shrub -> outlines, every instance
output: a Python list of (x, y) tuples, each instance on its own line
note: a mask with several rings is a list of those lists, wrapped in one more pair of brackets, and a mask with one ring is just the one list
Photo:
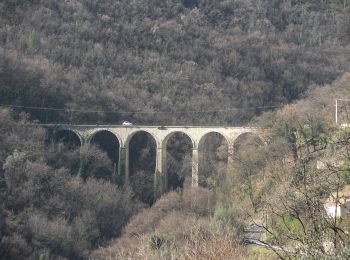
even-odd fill
[(241, 241), (243, 234), (244, 221), (244, 217), (242, 214), (243, 212), (236, 207), (232, 205), (218, 204), (215, 209), (213, 220), (214, 225), (220, 230), (222, 231), (224, 230), (228, 231), (235, 237), (237, 241)]
[(28, 37), (26, 42), (28, 47), (30, 48), (35, 47), (39, 44), (40, 39), (40, 35), (37, 31), (36, 29), (33, 29), (30, 33)]
[(80, 172), (81, 177), (86, 178), (90, 177), (99, 178), (107, 180), (112, 180), (113, 172), (114, 169), (112, 161), (109, 159), (107, 153), (103, 152), (97, 147), (93, 145), (89, 145), (85, 144), (80, 150), (80, 154), (82, 162)]
[(161, 237), (157, 235), (151, 235), (151, 237), (149, 239), (149, 244), (150, 248), (152, 251), (160, 249), (163, 244), (164, 244), (165, 240)]
[[(175, 192), (170, 192), (164, 195), (150, 208), (145, 209), (131, 219), (130, 223), (124, 228), (122, 236), (108, 247), (97, 250), (91, 255), (92, 259), (106, 259), (110, 258), (125, 259), (143, 259), (147, 258), (156, 259), (182, 259), (186, 258), (182, 251), (196, 245), (201, 241), (212, 240), (215, 236), (216, 230), (210, 225), (208, 207), (208, 191), (201, 188), (190, 188), (192, 189)], [(183, 258), (178, 258), (182, 254)]]
[(213, 260), (239, 259), (247, 259), (248, 255), (246, 251), (242, 246), (238, 244), (227, 235), (221, 234), (217, 234), (210, 239), (203, 239), (196, 241), (196, 243), (188, 245), (180, 251), (179, 259), (183, 259), (196, 260), (200, 259)]

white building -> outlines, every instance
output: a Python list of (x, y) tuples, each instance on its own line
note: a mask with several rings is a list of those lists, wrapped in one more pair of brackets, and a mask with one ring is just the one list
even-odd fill
[(339, 218), (345, 218), (349, 215), (350, 217), (350, 185), (346, 185), (343, 190), (339, 191), (338, 193), (334, 192), (330, 196), (323, 204), (324, 207), (328, 216), (332, 218), (338, 217)]
[(332, 218), (336, 218), (334, 217), (341, 218), (346, 218), (347, 216), (350, 212), (350, 201), (345, 203), (336, 203), (335, 201), (332, 201), (324, 203), (324, 207), (328, 216)]

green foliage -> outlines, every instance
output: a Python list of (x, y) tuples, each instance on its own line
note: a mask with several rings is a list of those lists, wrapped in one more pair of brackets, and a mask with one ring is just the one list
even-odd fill
[(161, 248), (162, 244), (163, 245), (165, 241), (162, 237), (156, 235), (152, 235), (149, 239), (149, 246), (152, 251), (155, 251)]
[(115, 173), (114, 178), (114, 182), (120, 186), (124, 183), (125, 164), (125, 160), (126, 152), (125, 148), (120, 147), (119, 150), (118, 167), (116, 172)]
[(40, 39), (40, 35), (36, 29), (32, 29), (32, 30), (28, 36), (28, 37), (26, 42), (28, 47), (31, 48), (36, 47), (39, 43)]
[(39, 259), (40, 260), (46, 260), (46, 254), (40, 254)]
[(343, 165), (341, 166), (340, 166), (338, 170), (339, 170), (339, 174), (341, 179), (341, 182), (345, 184), (350, 184), (350, 169), (348, 165)]
[[(332, 219), (325, 213), (324, 204), (329, 201), (342, 201), (343, 196), (347, 196), (348, 187), (344, 186), (349, 182), (348, 163), (349, 140), (342, 130), (327, 129), (318, 116), (313, 117), (307, 116), (302, 117), (299, 111), (299, 115), (291, 113), (281, 115), (280, 121), (276, 120), (277, 135), (283, 139), (271, 139), (271, 143), (266, 151), (270, 159), (265, 166), (271, 172), (266, 176), (269, 180), (270, 192), (263, 195), (265, 211), (268, 216), (268, 220), (265, 225), (268, 231), (267, 239), (269, 243), (297, 248), (297, 256), (308, 258), (343, 258), (348, 252), (349, 237), (343, 233), (342, 221), (338, 218)], [(319, 159), (326, 164), (322, 169), (315, 166)], [(278, 255), (282, 258), (293, 256), (285, 252)], [(338, 248), (335, 250), (326, 250), (325, 245)], [(285, 143), (285, 147), (276, 146), (278, 142)], [(287, 130), (285, 135), (280, 135), (282, 129)]]
[(296, 218), (290, 215), (287, 215), (283, 216), (283, 222), (286, 228), (292, 232), (296, 234), (300, 237), (304, 236), (303, 235), (302, 225), (301, 225), (300, 221)]
[(249, 245), (251, 246), (246, 246), (248, 247), (249, 255), (249, 260), (269, 259), (278, 259), (278, 257), (272, 251), (267, 248), (266, 248), (259, 246), (253, 245)]
[(162, 175), (159, 171), (156, 171), (154, 175), (154, 188), (155, 198), (159, 198), (165, 191), (164, 188), (165, 188), (164, 184), (165, 185), (164, 177)]
[(227, 205), (218, 204), (215, 209), (214, 214), (213, 220), (216, 226), (220, 229), (224, 229), (224, 228), (232, 226), (233, 222), (231, 208)]
[(323, 137), (322, 133), (324, 132), (324, 128), (321, 121), (313, 118), (308, 118), (308, 120), (303, 125), (299, 125), (296, 130), (296, 138), (297, 138), (296, 142), (298, 145), (302, 145), (313, 146), (314, 150), (318, 149), (322, 149), (321, 150), (325, 148), (327, 144), (327, 140)]
[(214, 213), (212, 221), (213, 223), (219, 231), (227, 231), (238, 241), (242, 239), (243, 239), (243, 231), (244, 225), (242, 220), (242, 216), (243, 212), (236, 207), (232, 205), (229, 205), (218, 202), (215, 207)]

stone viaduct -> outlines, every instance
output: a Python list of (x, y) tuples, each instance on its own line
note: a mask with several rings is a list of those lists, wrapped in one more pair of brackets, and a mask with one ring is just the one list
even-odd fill
[(265, 130), (261, 128), (247, 127), (222, 127), (200, 126), (149, 126), (133, 125), (129, 126), (115, 125), (56, 125), (57, 131), (67, 130), (73, 132), (79, 137), (81, 146), (90, 142), (94, 136), (102, 131), (106, 131), (113, 134), (119, 142), (119, 157), (122, 157), (124, 161), (123, 171), (125, 183), (128, 183), (129, 175), (129, 147), (130, 141), (134, 135), (140, 132), (145, 132), (149, 134), (154, 138), (157, 147), (156, 152), (156, 174), (160, 175), (163, 192), (167, 189), (167, 183), (166, 150), (168, 140), (176, 133), (182, 133), (188, 136), (192, 143), (192, 186), (198, 186), (198, 170), (199, 148), (209, 134), (215, 133), (219, 134), (225, 139), (228, 146), (228, 170), (233, 162), (234, 145), (238, 137), (244, 134), (250, 133), (256, 135), (262, 140), (264, 140), (266, 135)]

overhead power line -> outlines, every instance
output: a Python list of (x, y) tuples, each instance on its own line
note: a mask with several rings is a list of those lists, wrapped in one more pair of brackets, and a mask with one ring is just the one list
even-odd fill
[(191, 113), (207, 113), (226, 112), (235, 111), (246, 110), (265, 109), (278, 108), (282, 107), (282, 105), (276, 106), (260, 106), (241, 108), (222, 109), (218, 110), (192, 110), (170, 111), (127, 111), (105, 110), (90, 110), (74, 109), (64, 108), (44, 107), (28, 106), (14, 105), (0, 104), (0, 107), (15, 108), (27, 109), (34, 110), (59, 111), (71, 112), (82, 113), (105, 113), (128, 114), (168, 114)]

